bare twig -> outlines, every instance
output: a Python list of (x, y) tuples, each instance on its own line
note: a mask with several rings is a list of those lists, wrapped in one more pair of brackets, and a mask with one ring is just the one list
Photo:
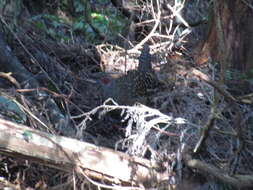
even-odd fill
[(12, 76), (11, 77), (12, 73), (10, 72), (8, 73), (0, 72), (0, 77), (4, 78), (8, 80), (18, 88), (21, 88), (21, 86), (16, 79)]
[(190, 28), (189, 24), (187, 23), (179, 13), (181, 10), (182, 9), (174, 10), (174, 9), (168, 2), (167, 6), (179, 20), (188, 28)]
[(144, 44), (152, 37), (156, 30), (159, 25), (160, 21), (161, 12), (160, 8), (160, 4), (158, 0), (156, 0), (157, 6), (157, 13), (156, 15), (153, 7), (152, 5), (152, 8), (153, 16), (155, 20), (155, 24), (150, 33), (139, 43), (133, 48), (129, 50), (128, 49), (128, 53), (131, 53), (141, 48), (143, 44)]

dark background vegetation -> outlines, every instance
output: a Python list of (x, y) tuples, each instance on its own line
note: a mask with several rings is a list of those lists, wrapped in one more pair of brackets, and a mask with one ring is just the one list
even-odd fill
[[(220, 169), (230, 175), (243, 174), (252, 175), (253, 169), (251, 162), (253, 157), (253, 114), (252, 107), (253, 79), (253, 5), (251, 0), (193, 0), (189, 1), (177, 0), (162, 0), (158, 1), (144, 0), (2, 0), (0, 4), (0, 105), (0, 117), (30, 126), (40, 130), (59, 135), (63, 135), (114, 149), (117, 144), (119, 150), (152, 160), (152, 153), (147, 149), (134, 152), (135, 140), (131, 139), (133, 134), (140, 135), (144, 132), (137, 127), (144, 123), (129, 119), (124, 120), (119, 113), (106, 114), (106, 110), (93, 114), (86, 114), (104, 102), (101, 79), (113, 75), (124, 75), (129, 70), (136, 68), (141, 47), (145, 44), (150, 45), (151, 49), (153, 67), (164, 86), (149, 97), (147, 105), (169, 116), (187, 121), (185, 124), (176, 123), (170, 128), (171, 132), (180, 134), (182, 138), (171, 138), (155, 130), (148, 130), (142, 145), (152, 143), (158, 147), (157, 154), (170, 155), (177, 152), (186, 144), (190, 146), (189, 151), (194, 157)], [(37, 164), (32, 164), (18, 158), (1, 155), (0, 172), (2, 186), (9, 186), (13, 189), (49, 189), (53, 187), (60, 189), (73, 189), (72, 175)], [(179, 189), (237, 189), (236, 185), (220, 178), (217, 173), (200, 172), (183, 164), (183, 175), (186, 181)], [(96, 188), (77, 176), (76, 188)], [(166, 130), (161, 122), (154, 126)], [(125, 135), (131, 126), (132, 135)], [(34, 118), (32, 114), (42, 121), (43, 125)], [(137, 125), (129, 125), (129, 120), (133, 121)], [(25, 108), (26, 112), (19, 108), (19, 104)], [(128, 113), (126, 108), (118, 108)], [(194, 148), (199, 150), (194, 153)]]

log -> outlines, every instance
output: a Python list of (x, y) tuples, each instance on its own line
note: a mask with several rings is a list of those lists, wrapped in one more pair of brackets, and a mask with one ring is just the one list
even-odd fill
[(151, 187), (169, 178), (168, 173), (159, 173), (151, 162), (145, 159), (135, 157), (131, 157), (127, 154), (91, 144), (66, 137), (58, 136), (36, 130), (26, 126), (2, 119), (0, 119), (0, 153), (6, 154), (6, 155), (25, 159), (65, 171), (70, 172), (77, 168), (82, 170), (81, 174), (85, 173), (89, 178), (98, 180), (102, 179), (115, 184), (116, 180), (120, 185), (124, 184), (128, 185), (133, 184), (138, 186)]
[(251, 188), (252, 190), (253, 184), (253, 175), (243, 174), (234, 174), (232, 175), (227, 173), (221, 169), (214, 166), (203, 161), (197, 159), (191, 158), (193, 157), (189, 154), (185, 153), (183, 155), (183, 160), (187, 167), (197, 170), (200, 173), (204, 175), (208, 174), (209, 175), (214, 177), (223, 183), (226, 184), (230, 185), (236, 188), (236, 189)]

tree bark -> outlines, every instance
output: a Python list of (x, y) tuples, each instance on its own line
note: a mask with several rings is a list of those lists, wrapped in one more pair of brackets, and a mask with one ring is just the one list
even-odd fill
[(202, 64), (207, 61), (210, 56), (213, 60), (218, 62), (222, 65), (223, 69), (230, 67), (230, 68), (235, 69), (243, 73), (253, 75), (249, 72), (253, 67), (253, 23), (253, 16), (252, 5), (246, 3), (244, 2), (251, 2), (252, 1), (233, 0), (235, 1), (223, 0), (215, 0), (212, 9), (209, 20), (209, 29), (205, 40), (199, 46), (196, 51), (198, 52), (195, 57), (196, 64)]

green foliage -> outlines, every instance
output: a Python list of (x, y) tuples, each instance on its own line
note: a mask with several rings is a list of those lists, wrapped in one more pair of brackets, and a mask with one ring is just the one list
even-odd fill
[(9, 96), (4, 93), (1, 93), (0, 98), (0, 102), (1, 114), (3, 114), (14, 121), (20, 123), (25, 123), (27, 119), (26, 116), (26, 115), (21, 108), (20, 108), (15, 99)]
[(74, 1), (73, 1), (75, 12), (79, 13), (84, 11), (85, 9), (85, 3), (86, 3), (88, 2), (84, 2), (81, 0), (76, 0)]
[(70, 37), (68, 36), (62, 32), (61, 33), (61, 28), (68, 27), (67, 22), (63, 19), (56, 16), (55, 15), (43, 14), (44, 15), (39, 15), (31, 18), (29, 21), (34, 23), (34, 24), (37, 28), (54, 39), (57, 40), (69, 41), (70, 39)]
[(39, 30), (46, 31), (47, 29), (47, 27), (44, 22), (40, 21), (36, 21), (35, 24), (35, 25)]
[[(54, 39), (57, 40), (69, 41), (71, 38), (70, 33), (78, 35), (83, 35), (87, 41), (98, 43), (97, 33), (92, 29), (94, 28), (108, 40), (114, 40), (118, 34), (122, 32), (125, 26), (126, 22), (117, 10), (112, 7), (104, 9), (96, 5), (96, 11), (92, 9), (89, 1), (79, 0), (75, 0), (71, 6), (73, 7), (75, 13), (70, 15), (77, 15), (70, 18), (69, 17), (70, 23), (58, 16), (49, 14), (45, 14), (36, 16), (30, 19), (34, 24), (37, 28)], [(65, 12), (69, 11), (69, 0), (62, 0), (59, 7)], [(108, 0), (105, 3), (105, 0), (97, 1), (95, 5), (101, 4), (105, 4)]]
[(68, 4), (68, 0), (61, 0), (59, 6), (61, 10), (66, 11), (68, 9), (69, 5)]
[(109, 20), (107, 16), (99, 13), (91, 13), (91, 15), (92, 21), (91, 19), (93, 26), (94, 26), (102, 33), (106, 33), (108, 32)]
[(106, 3), (106, 4), (111, 1), (107, 0), (97, 0), (97, 3), (101, 4)]
[(81, 17), (80, 18), (75, 21), (77, 22), (74, 22), (72, 27), (74, 31), (78, 31), (85, 30), (86, 26), (86, 22), (85, 24), (83, 16)]
[[(108, 40), (113, 40), (114, 37), (119, 33), (121, 33), (126, 23), (120, 15), (113, 13), (107, 12), (103, 13), (93, 12), (90, 15), (90, 21), (93, 27), (95, 27), (102, 34), (106, 36)], [(76, 31), (82, 31), (89, 40), (93, 42), (97, 40), (97, 34), (94, 32), (89, 24), (85, 22), (85, 18), (81, 15), (73, 24), (73, 30)]]
[(58, 17), (54, 15), (44, 14), (46, 15), (43, 15), (44, 18), (49, 20), (53, 26), (54, 27), (56, 28), (63, 25), (61, 24), (64, 24), (65, 22), (63, 19)]

